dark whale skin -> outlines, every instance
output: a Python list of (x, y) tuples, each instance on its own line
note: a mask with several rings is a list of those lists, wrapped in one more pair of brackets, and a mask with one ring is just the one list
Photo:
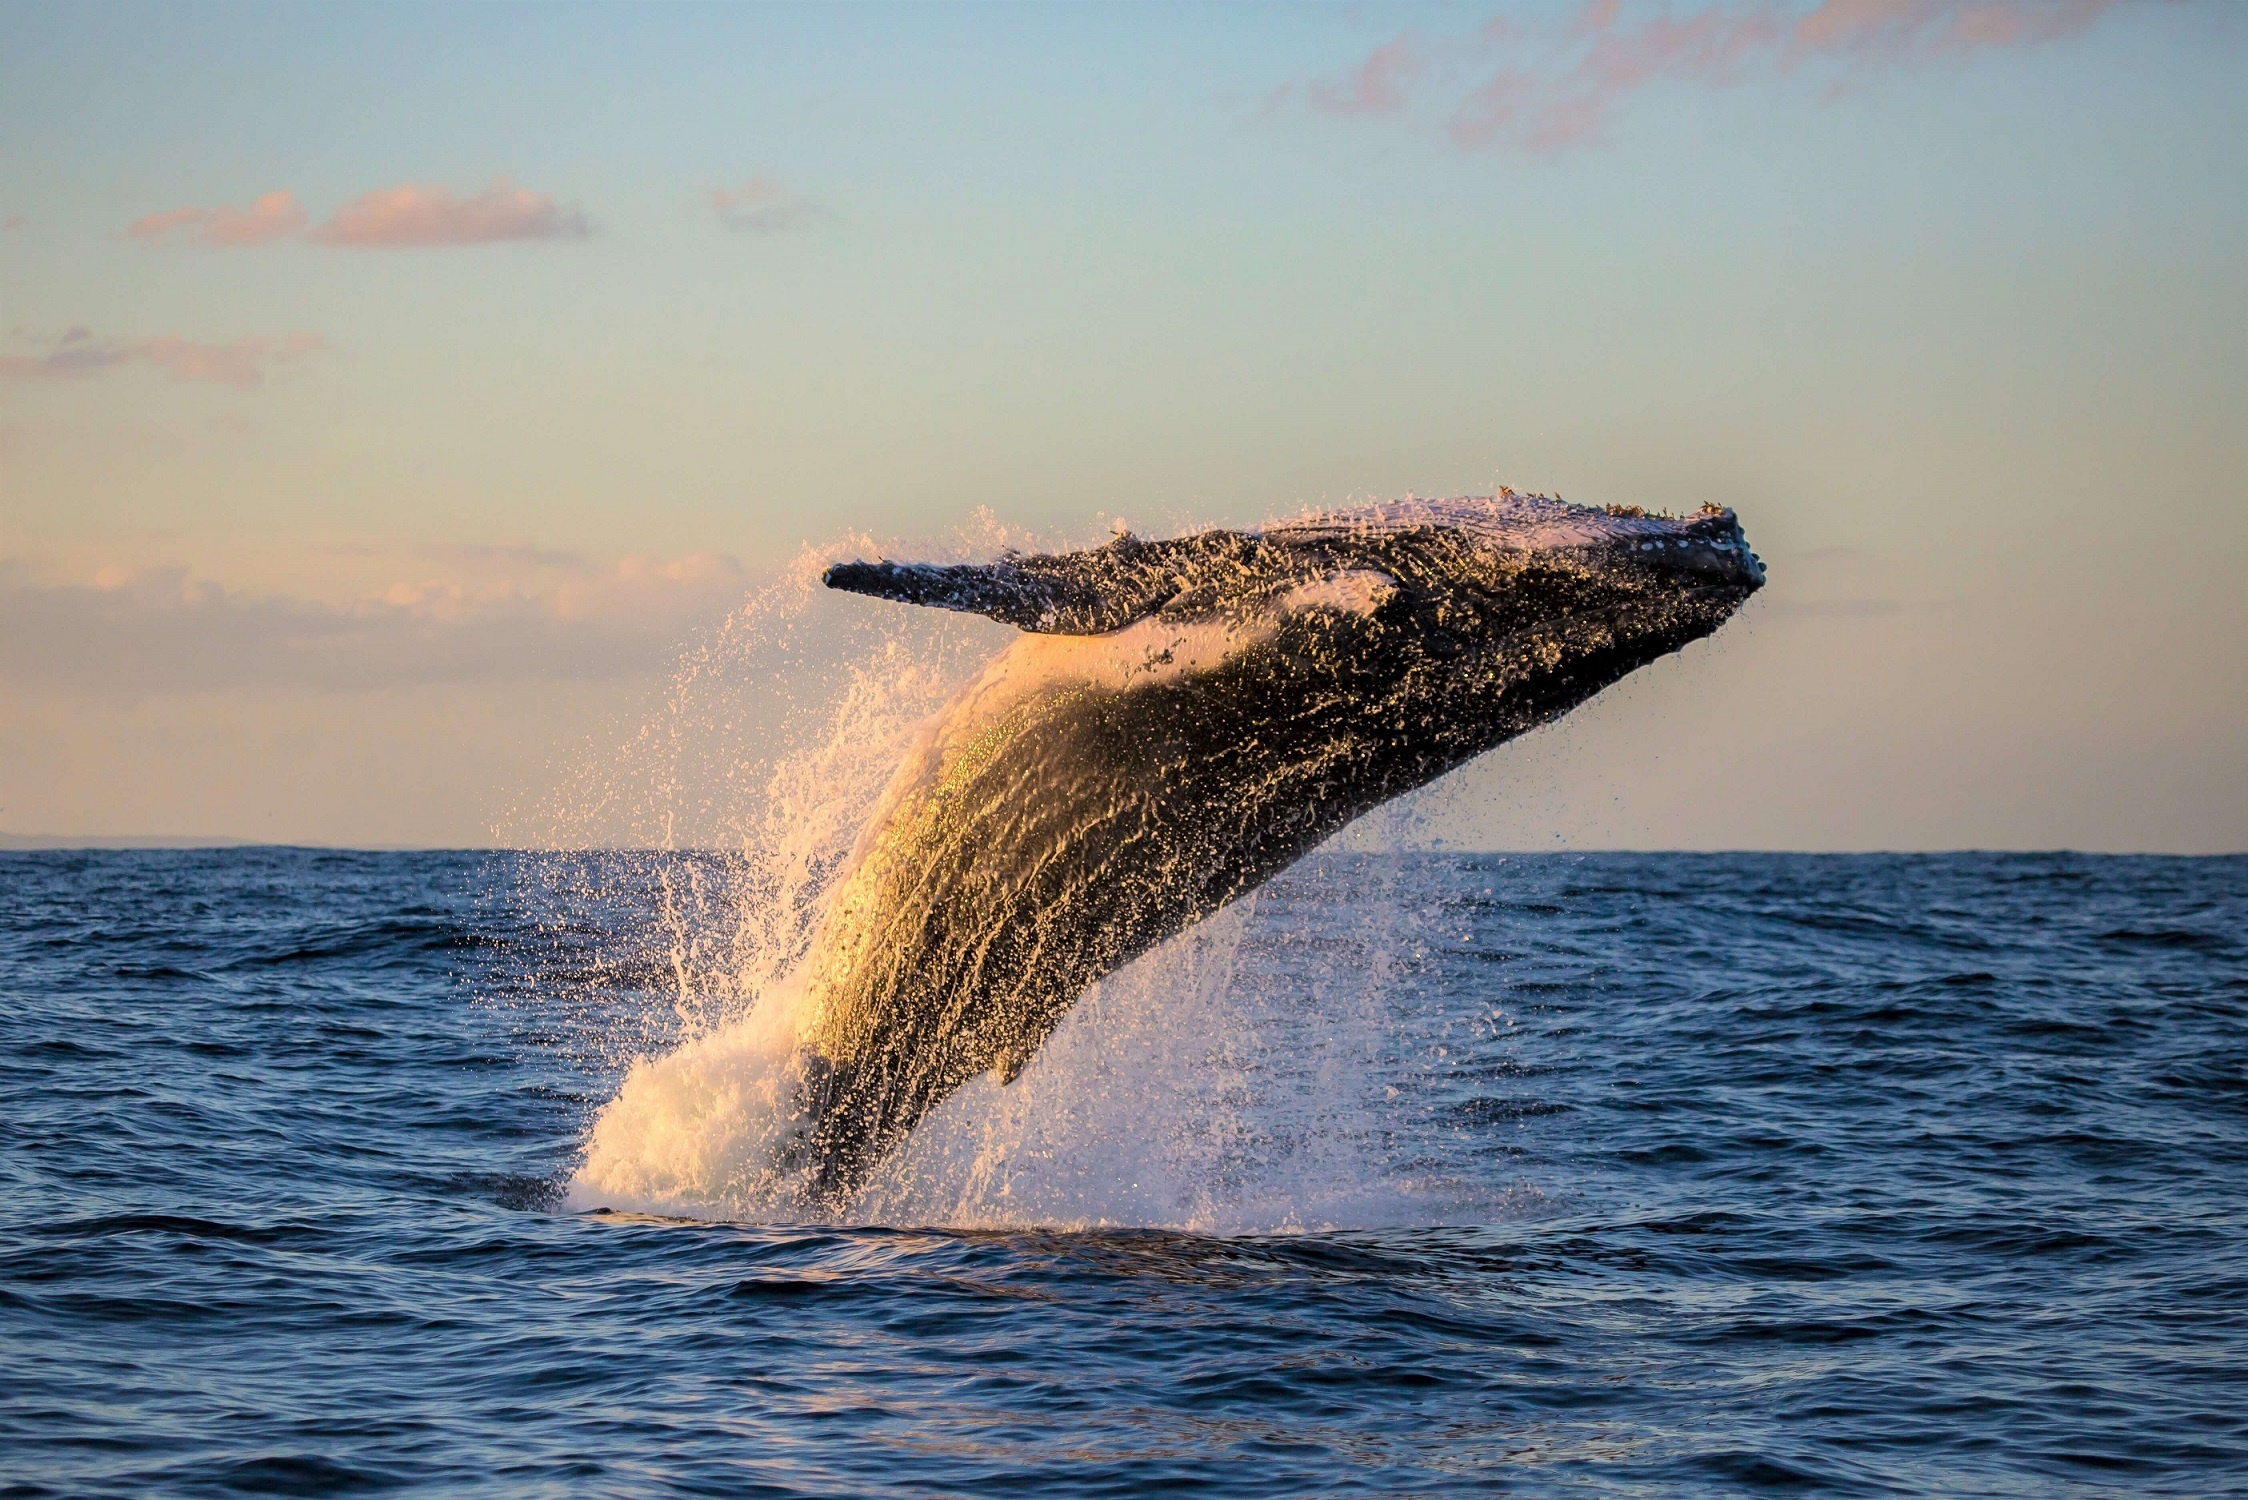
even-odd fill
[(1677, 521), (1505, 493), (1488, 500), (1406, 503), (1321, 516), (1255, 533), (1211, 532), (1151, 544), (1127, 536), (1088, 552), (956, 568), (853, 563), (829, 569), (828, 586), (988, 614), (1027, 630), (928, 730), (893, 782), (832, 902), (811, 960), (802, 1054), (806, 1130), (798, 1146), (817, 1198), (839, 1212), (929, 1110), (973, 1075), (993, 1069), (1010, 1081), (1087, 986), (1287, 867), (1358, 816), (1571, 709), (1629, 672), (1714, 631), (1764, 579), (1729, 510)]

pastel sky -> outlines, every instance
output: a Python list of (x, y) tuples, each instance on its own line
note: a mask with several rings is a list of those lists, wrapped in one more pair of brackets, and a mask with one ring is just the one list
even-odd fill
[(1241, 522), (1369, 497), (1540, 489), (1583, 502), (1736, 506), (1774, 581), (1732, 627), (1443, 787), (1413, 835), (1488, 847), (2248, 849), (2248, 9), (2220, 0), (1574, 0), (1550, 4), (875, 7), (0, 4), (0, 831), (476, 845), (580, 748), (646, 714), (682, 650), (810, 544), (951, 536), (978, 511), (1055, 536)]

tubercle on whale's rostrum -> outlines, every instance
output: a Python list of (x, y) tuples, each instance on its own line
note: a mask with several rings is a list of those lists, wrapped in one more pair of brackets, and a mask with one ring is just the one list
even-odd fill
[(852, 562), (828, 570), (831, 588), (987, 615), (1024, 629), (901, 769), (813, 948), (803, 1158), (818, 1196), (839, 1212), (932, 1106), (980, 1071), (1012, 1078), (1088, 985), (1294, 862), (1355, 817), (1570, 709), (1636, 668), (1714, 631), (1764, 580), (1729, 510), (1675, 519), (1507, 493), (1483, 499), (1396, 502), (1310, 516), (1255, 532), (1209, 531), (1151, 543), (1127, 535), (1088, 551), (953, 566)]

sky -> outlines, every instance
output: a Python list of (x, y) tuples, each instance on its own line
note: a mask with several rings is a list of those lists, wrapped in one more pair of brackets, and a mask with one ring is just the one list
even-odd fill
[(677, 661), (803, 551), (956, 537), (980, 512), (1044, 536), (1240, 523), (1388, 496), (1539, 490), (1590, 503), (1736, 507), (1772, 582), (1726, 630), (1448, 780), (1395, 836), (1479, 848), (2248, 850), (2248, 10), (2220, 0), (1575, 0), (1507, 5), (947, 6), (0, 4), (0, 832), (54, 837), (199, 836), (362, 845), (486, 845), (581, 756), (657, 712)]

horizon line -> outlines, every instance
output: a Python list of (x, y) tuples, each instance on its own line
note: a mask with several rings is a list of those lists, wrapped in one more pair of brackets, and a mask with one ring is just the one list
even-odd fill
[[(724, 855), (740, 852), (720, 846), (693, 846), (672, 849), (636, 844), (564, 846), (388, 843), (346, 843), (208, 835), (55, 835), (0, 832), (0, 853), (296, 851), (357, 854)], [(1556, 847), (1477, 848), (1441, 844), (1369, 850), (1343, 849), (1312, 851), (1330, 856), (1377, 857), (1396, 854), (1516, 858), (1572, 855), (1775, 856), (1822, 858), (1985, 856), (2068, 856), (2094, 858), (2234, 859), (2248, 857), (2248, 849), (2194, 852), (2164, 849), (2095, 849), (2070, 846), (2018, 847), (1979, 845), (1821, 849), (1770, 847), (1705, 848), (1567, 844)]]

